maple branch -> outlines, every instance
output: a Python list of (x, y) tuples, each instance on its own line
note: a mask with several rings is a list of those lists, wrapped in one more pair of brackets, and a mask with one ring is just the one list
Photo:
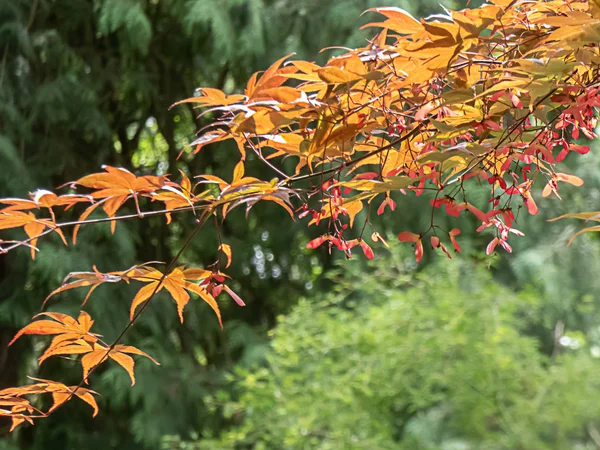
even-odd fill
[(130, 214), (119, 216), (90, 219), (57, 223), (51, 228), (49, 228), (37, 235), (28, 238), (22, 241), (13, 240), (7, 241), (0, 240), (0, 244), (7, 243), (12, 243), (14, 244), (7, 247), (0, 247), (0, 254), (4, 254), (20, 246), (24, 245), (38, 249), (29, 244), (31, 241), (52, 233), (57, 229), (59, 229), (70, 226), (84, 225), (97, 223), (101, 223), (139, 218), (144, 218), (153, 216), (169, 214), (169, 213), (191, 211), (200, 210), (207, 207), (209, 205), (201, 205), (199, 206), (188, 206), (171, 209), (167, 209)]
[(259, 147), (257, 148), (247, 136), (244, 136), (246, 140), (246, 141), (259, 158), (268, 166), (275, 171), (279, 175), (283, 177), (284, 178), (288, 178), (288, 175), (279, 169), (264, 157), (262, 150), (262, 149), (259, 142)]
[(109, 354), (120, 341), (126, 333), (133, 325), (147, 307), (151, 299), (153, 298), (160, 288), (166, 277), (177, 263), (180, 257), (190, 244), (194, 237), (206, 222), (210, 214), (205, 213), (201, 219), (197, 219), (196, 225), (192, 231), (188, 236), (186, 240), (177, 253), (167, 265), (163, 274), (158, 281), (157, 285), (151, 294), (141, 307), (136, 312), (130, 321), (111, 345), (106, 355), (107, 358)]
[(390, 149), (406, 140), (410, 139), (420, 132), (422, 126), (427, 121), (425, 121), (410, 132), (400, 137), (393, 140), (388, 144), (372, 152), (367, 153), (351, 161), (342, 163), (337, 167), (296, 177), (292, 177), (282, 181), (282, 184), (291, 184), (308, 179), (333, 173), (340, 171), (346, 168), (351, 167), (361, 161)]
[(148, 298), (140, 308), (136, 312), (129, 322), (113, 342), (107, 349), (104, 355), (95, 365), (91, 366), (86, 376), (72, 391), (67, 399), (55, 408), (52, 412), (54, 412), (65, 404), (76, 395), (77, 390), (83, 387), (89, 377), (102, 363), (108, 359), (109, 355), (119, 343), (121, 340), (138, 319), (148, 306), (159, 290), (166, 277), (177, 263), (180, 257), (190, 244), (194, 237), (206, 222), (210, 215), (208, 211), (204, 211), (203, 216), (196, 221), (196, 225), (183, 244), (177, 253), (170, 261), (167, 265), (163, 273), (154, 289)]

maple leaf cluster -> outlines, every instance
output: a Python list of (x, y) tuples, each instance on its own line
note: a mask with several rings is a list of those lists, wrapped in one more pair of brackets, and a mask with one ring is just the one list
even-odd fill
[[(369, 220), (372, 205), (378, 215), (397, 209), (394, 197), (410, 195), (426, 197), (431, 220), (427, 230), (398, 230), (398, 240), (414, 245), (417, 262), (423, 257), (425, 242), (449, 256), (460, 251), (459, 228), (444, 229), (436, 223), (436, 214), (471, 215), (479, 222), (477, 232), (491, 232), (487, 254), (501, 248), (511, 253), (510, 236), (523, 236), (515, 227), (518, 208), (524, 207), (532, 216), (539, 212), (533, 186), (543, 184), (542, 196), (559, 195), (560, 183), (582, 186), (581, 178), (557, 171), (555, 166), (572, 153), (585, 154), (591, 149), (576, 142), (580, 138), (595, 139), (600, 85), (600, 6), (595, 0), (528, 2), (492, 0), (478, 8), (448, 12), (428, 20), (417, 20), (399, 8), (382, 7), (369, 10), (384, 19), (364, 25), (382, 30), (364, 48), (350, 49), (322, 65), (283, 57), (263, 72), (250, 77), (243, 94), (227, 95), (218, 89), (202, 88), (198, 96), (181, 101), (218, 116), (214, 126), (191, 143), (191, 153), (196, 154), (209, 144), (232, 139), (241, 154), (230, 182), (210, 174), (198, 174), (192, 179), (181, 171), (179, 183), (170, 176), (136, 175), (122, 168), (109, 167), (63, 186), (68, 192), (37, 190), (27, 199), (0, 199), (0, 230), (20, 230), (27, 236), (21, 240), (0, 240), (2, 254), (26, 245), (34, 258), (40, 238), (55, 232), (68, 245), (63, 229), (71, 227), (74, 245), (81, 225), (109, 221), (112, 233), (118, 220), (162, 214), (170, 224), (173, 213), (190, 212), (196, 216), (197, 230), (212, 216), (218, 225), (236, 207), (244, 204), (248, 212), (258, 201), (270, 201), (285, 209), (293, 219), (308, 220), (308, 226), (326, 226), (328, 231), (307, 244), (308, 249), (326, 245), (350, 255), (358, 246), (369, 260), (375, 255), (365, 236), (368, 225), (371, 243), (388, 245)], [(70, 387), (49, 381), (0, 392), (1, 413), (13, 417), (13, 426), (46, 415), (75, 395), (94, 406), (92, 392), (82, 387), (96, 367), (110, 358), (125, 368), (134, 382), (132, 354), (150, 357), (142, 351), (116, 341), (108, 345), (90, 331), (92, 320), (84, 311), (77, 319), (58, 313), (45, 313), (50, 318), (34, 321), (16, 334), (56, 335), (39, 361), (55, 355), (82, 355), (83, 378), (80, 386)], [(181, 322), (191, 293), (197, 295), (212, 308), (221, 324), (221, 316), (216, 298), (224, 290), (241, 307), (245, 303), (227, 286), (220, 259), (206, 269), (176, 267), (177, 256), (162, 273), (149, 262), (120, 272), (74, 272), (47, 298), (77, 287), (90, 287), (81, 307), (100, 284), (124, 281), (144, 284), (132, 300), (129, 328), (156, 293), (165, 289), (175, 301)], [(253, 153), (278, 176), (267, 181), (246, 175), (247, 152)], [(46, 414), (36, 410), (23, 396), (51, 392), (56, 402)], [(469, 185), (487, 186), (488, 202), (475, 205)], [(562, 216), (600, 222), (600, 211)], [(218, 250), (230, 266), (233, 249), (219, 240)], [(280, 163), (288, 157), (296, 161), (295, 171), (287, 173)], [(118, 214), (122, 206), (129, 202), (135, 206), (135, 214)], [(81, 208), (77, 221), (56, 219)], [(90, 218), (101, 206), (105, 217)], [(358, 223), (357, 216), (364, 210), (366, 218)], [(161, 204), (162, 209), (150, 209), (149, 204)], [(580, 231), (600, 231), (600, 225)]]

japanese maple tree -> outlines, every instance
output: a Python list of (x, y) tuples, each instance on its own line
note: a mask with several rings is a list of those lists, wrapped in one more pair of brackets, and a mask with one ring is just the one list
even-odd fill
[[(158, 291), (166, 290), (174, 300), (181, 322), (191, 293), (207, 302), (222, 323), (217, 299), (223, 291), (242, 307), (245, 303), (229, 286), (226, 271), (232, 259), (232, 248), (221, 240), (219, 228), (231, 210), (242, 205), (248, 211), (259, 201), (271, 201), (288, 212), (291, 220), (306, 220), (308, 226), (321, 224), (327, 231), (306, 244), (309, 249), (325, 245), (351, 256), (357, 246), (369, 260), (374, 257), (373, 247), (387, 244), (368, 219), (373, 212), (380, 215), (397, 207), (390, 193), (430, 197), (423, 202), (423, 213), (431, 218), (427, 229), (398, 231), (398, 240), (414, 245), (416, 260), (420, 261), (426, 244), (450, 256), (461, 251), (458, 227), (446, 229), (435, 222), (440, 213), (455, 217), (470, 213), (480, 222), (477, 231), (494, 230), (486, 251), (489, 255), (498, 248), (512, 252), (508, 237), (523, 235), (516, 227), (516, 210), (523, 205), (530, 215), (539, 213), (532, 189), (535, 184), (543, 185), (542, 196), (559, 195), (561, 182), (581, 186), (584, 181), (557, 168), (570, 152), (585, 154), (591, 149), (576, 142), (581, 137), (596, 139), (600, 60), (600, 5), (594, 1), (526, 1), (492, 0), (479, 8), (451, 11), (420, 21), (398, 8), (377, 8), (368, 11), (377, 21), (366, 25), (380, 30), (364, 48), (348, 49), (322, 66), (284, 56), (265, 71), (252, 75), (243, 94), (228, 95), (218, 89), (202, 88), (197, 96), (178, 103), (193, 103), (201, 115), (211, 113), (218, 119), (199, 134), (188, 150), (195, 155), (209, 144), (232, 139), (239, 150), (239, 162), (227, 181), (210, 174), (137, 175), (121, 168), (105, 166), (102, 172), (87, 175), (53, 191), (37, 190), (26, 199), (0, 198), (0, 230), (23, 230), (23, 239), (0, 240), (0, 254), (27, 246), (34, 259), (46, 236), (56, 232), (67, 246), (67, 230), (74, 246), (80, 226), (107, 221), (114, 234), (118, 221), (164, 214), (168, 224), (176, 212), (195, 215), (196, 226), (179, 252), (169, 263), (145, 262), (130, 268), (103, 273), (94, 267), (66, 275), (64, 282), (45, 299), (75, 288), (88, 288), (82, 307), (99, 284), (120, 282), (142, 284), (131, 303), (129, 323), (114, 342), (104, 342), (101, 335), (90, 331), (94, 320), (84, 311), (76, 318), (57, 312), (42, 313), (14, 337), (13, 341), (27, 334), (54, 336), (38, 363), (57, 355), (81, 355), (82, 379), (76, 387), (46, 380), (0, 391), (0, 415), (12, 417), (13, 426), (47, 416), (75, 396), (92, 406), (96, 415), (95, 392), (86, 387), (90, 374), (110, 359), (123, 367), (135, 384), (133, 354), (155, 360), (141, 350), (121, 342)], [(220, 259), (204, 268), (178, 266), (179, 257), (200, 229), (215, 224)], [(252, 152), (273, 171), (273, 179), (260, 179), (246, 173), (246, 155)], [(51, 394), (54, 404), (45, 411), (33, 405), (29, 395)], [(471, 198), (472, 185), (487, 185), (488, 201), (479, 204)], [(600, 222), (600, 211), (568, 215), (572, 217)], [(295, 170), (286, 172), (282, 161), (291, 156), (296, 162)], [(118, 213), (126, 202), (135, 205), (135, 214)], [(356, 216), (366, 209), (366, 219), (358, 223)], [(581, 230), (600, 232), (600, 225)]]

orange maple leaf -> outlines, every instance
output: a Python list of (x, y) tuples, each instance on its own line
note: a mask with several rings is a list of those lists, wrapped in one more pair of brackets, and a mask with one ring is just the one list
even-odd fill
[[(85, 176), (72, 183), (96, 190), (90, 194), (93, 199), (103, 199), (103, 209), (109, 217), (114, 217), (116, 212), (130, 197), (134, 198), (138, 215), (142, 215), (139, 206), (138, 196), (143, 195), (150, 195), (163, 187), (167, 180), (167, 176), (136, 176), (127, 170), (122, 168), (117, 168), (109, 166), (103, 166), (107, 173), (98, 173)], [(98, 205), (94, 204), (85, 211), (79, 220), (84, 220)], [(111, 220), (111, 230), (113, 233), (117, 222)]]
[(32, 259), (35, 259), (36, 246), (38, 239), (42, 234), (46, 228), (50, 228), (58, 234), (65, 245), (68, 245), (63, 233), (53, 220), (47, 219), (38, 219), (35, 215), (30, 212), (25, 213), (20, 211), (14, 211), (4, 212), (0, 212), (0, 230), (5, 229), (18, 228), (22, 227), (29, 238), (31, 250), (31, 255)]
[(217, 303), (213, 296), (204, 288), (192, 282), (198, 280), (208, 278), (212, 272), (202, 269), (186, 269), (182, 266), (173, 270), (172, 272), (166, 275), (156, 269), (148, 268), (146, 272), (138, 276), (132, 277), (138, 281), (147, 282), (148, 284), (139, 290), (132, 302), (130, 309), (130, 320), (134, 318), (135, 311), (138, 306), (145, 302), (155, 293), (157, 293), (164, 288), (170, 293), (177, 305), (178, 313), (181, 321), (183, 324), (183, 310), (190, 298), (188, 291), (198, 294), (213, 310), (217, 316), (220, 325), (222, 328), (222, 321), (220, 311)]
[(132, 382), (132, 387), (135, 383), (134, 366), (134, 360), (127, 354), (135, 354), (147, 357), (157, 365), (161, 365), (156, 360), (144, 352), (132, 346), (120, 345), (115, 345), (110, 347), (106, 347), (95, 343), (93, 348), (87, 354), (82, 357), (81, 361), (83, 369), (83, 377), (86, 382), (90, 371), (109, 358), (112, 359), (124, 368), (129, 375)]
[[(38, 383), (0, 390), (0, 406), (12, 408), (8, 410), (0, 407), (0, 416), (12, 417), (12, 425), (10, 431), (14, 430), (18, 425), (26, 421), (33, 425), (33, 419), (32, 414), (37, 414), (37, 417), (43, 417), (52, 412), (68, 400), (76, 396), (88, 404), (93, 407), (93, 416), (95, 417), (98, 412), (98, 406), (94, 397), (97, 393), (89, 389), (76, 386), (67, 386), (58, 382), (30, 377), (33, 381), (38, 381)], [(45, 413), (34, 407), (24, 396), (45, 394), (48, 393), (52, 394), (53, 400), (53, 404), (49, 410)]]

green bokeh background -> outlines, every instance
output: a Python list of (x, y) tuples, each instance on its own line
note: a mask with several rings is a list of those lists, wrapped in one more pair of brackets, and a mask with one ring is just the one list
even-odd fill
[[(463, 217), (462, 253), (451, 261), (428, 251), (421, 266), (415, 266), (409, 247), (394, 243), (397, 232), (420, 229), (429, 218), (427, 200), (397, 196), (398, 209), (376, 220), (376, 226), (393, 243), (390, 251), (376, 245), (373, 263), (303, 247), (323, 230), (292, 222), (283, 209), (257, 204), (246, 220), (242, 211), (233, 212), (223, 228), (223, 238), (234, 248), (233, 287), (248, 304), (244, 309), (225, 299), (221, 301), (225, 329), (221, 331), (210, 309), (202, 302), (191, 302), (181, 325), (171, 300), (160, 294), (125, 338), (162, 362), (160, 368), (139, 359), (133, 389), (124, 370), (109, 362), (91, 377), (92, 387), (102, 393), (99, 416), (93, 420), (88, 406), (75, 400), (47, 419), (8, 434), (9, 421), (0, 421), (0, 449), (319, 449), (528, 450), (600, 449), (600, 258), (600, 243), (592, 236), (581, 236), (570, 248), (565, 245), (577, 224), (546, 221), (565, 212), (599, 209), (600, 200), (599, 154), (595, 150), (586, 156), (567, 157), (564, 171), (578, 174), (586, 183), (584, 188), (562, 187), (563, 202), (535, 195), (542, 213), (534, 218), (520, 212), (518, 226), (527, 236), (513, 240), (514, 254), (482, 255), (490, 235), (474, 233), (474, 223)], [(318, 53), (325, 46), (361, 46), (375, 31), (358, 29), (376, 16), (362, 12), (381, 3), (367, 0), (0, 0), (0, 197), (23, 197), (36, 188), (51, 189), (107, 165), (123, 166), (139, 174), (213, 173), (228, 179), (238, 158), (236, 148), (213, 144), (196, 156), (175, 157), (214, 116), (198, 118), (191, 107), (169, 105), (192, 95), (199, 85), (238, 93), (250, 75), (286, 54), (323, 63), (335, 50)], [(71, 271), (89, 270), (94, 263), (103, 271), (120, 270), (144, 261), (170, 259), (194, 224), (192, 216), (178, 215), (168, 228), (160, 217), (120, 223), (112, 236), (106, 223), (83, 228), (78, 245), (66, 248), (54, 238), (46, 239), (34, 263), (24, 249), (0, 257), (0, 388), (27, 382), (26, 374), (77, 384), (82, 376), (77, 361), (55, 358), (38, 368), (36, 361), (46, 342), (41, 338), (24, 338), (8, 349), (7, 342), (37, 313), (44, 298)], [(101, 286), (86, 306), (107, 340), (114, 338), (126, 324), (135, 286)], [(196, 237), (181, 262), (202, 266), (215, 260), (216, 233), (208, 227)], [(399, 6), (420, 17), (442, 11), (437, 1), (389, 0), (385, 6)], [(68, 292), (53, 300), (49, 308), (77, 314), (82, 292)], [(271, 178), (270, 168), (250, 158), (247, 171), (254, 176)], [(443, 3), (450, 8), (466, 7), (459, 1)]]

